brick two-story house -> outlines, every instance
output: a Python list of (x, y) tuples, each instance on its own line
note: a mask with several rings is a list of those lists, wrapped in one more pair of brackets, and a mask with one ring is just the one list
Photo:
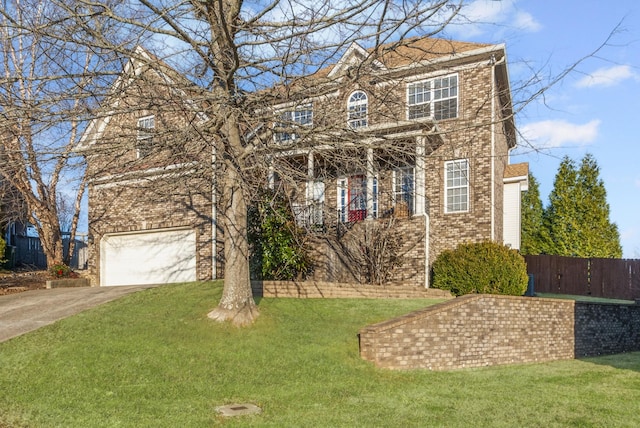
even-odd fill
[[(517, 144), (504, 46), (419, 38), (382, 46), (373, 58), (372, 52), (354, 43), (335, 64), (297, 81), (285, 91), (275, 87), (268, 106), (254, 116), (268, 131), (270, 174), (263, 179), (274, 188), (283, 188), (292, 201), (298, 223), (309, 227), (315, 279), (329, 281), (380, 281), (428, 286), (430, 265), (441, 251), (467, 241), (495, 240), (519, 249), (520, 192), (527, 187), (527, 164), (509, 165), (509, 152)], [(143, 50), (139, 50), (116, 83), (102, 115), (91, 123), (78, 147), (87, 156), (91, 180), (89, 187), (90, 267), (100, 285), (199, 280), (218, 277), (221, 271), (221, 246), (216, 225), (215, 155), (196, 125), (207, 121), (203, 92)], [(282, 164), (304, 174), (290, 177), (284, 185)], [(371, 273), (382, 264), (390, 264), (382, 275)], [(181, 157), (166, 155), (180, 146)]]
[[(294, 208), (301, 224), (321, 225), (324, 233), (313, 233), (312, 242), (315, 263), (313, 277), (318, 280), (348, 282), (354, 281), (385, 282), (428, 285), (430, 264), (441, 251), (469, 241), (494, 240), (518, 249), (520, 241), (520, 195), (527, 185), (527, 164), (509, 165), (509, 152), (517, 144), (504, 46), (457, 42), (428, 38), (418, 38), (382, 47), (374, 59), (371, 52), (353, 43), (336, 64), (303, 79), (296, 85), (318, 95), (296, 98), (289, 95), (273, 108), (288, 125), (275, 134), (274, 139), (285, 148), (276, 161), (298, 162), (307, 173), (306, 183), (299, 185), (294, 193)], [(338, 136), (336, 123), (341, 123), (343, 130)]]
[(103, 103), (101, 114), (91, 121), (79, 142), (77, 150), (86, 157), (88, 172), (89, 268), (94, 284), (116, 285), (181, 282), (216, 278), (215, 211), (212, 176), (212, 152), (203, 135), (198, 133), (197, 125), (208, 120), (202, 105), (200, 89), (143, 49), (137, 48)]

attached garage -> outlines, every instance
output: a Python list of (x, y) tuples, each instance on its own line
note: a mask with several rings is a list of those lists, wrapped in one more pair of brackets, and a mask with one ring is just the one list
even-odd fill
[(196, 235), (194, 229), (165, 229), (163, 230), (116, 234), (109, 234), (102, 237), (100, 244), (100, 285), (106, 286), (156, 284), (196, 281)]

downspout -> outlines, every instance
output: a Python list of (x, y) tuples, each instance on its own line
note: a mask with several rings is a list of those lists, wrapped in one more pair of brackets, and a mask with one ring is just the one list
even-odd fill
[(490, 182), (491, 188), (491, 203), (490, 207), (491, 213), (491, 233), (490, 237), (491, 241), (495, 241), (495, 120), (496, 116), (495, 111), (495, 70), (496, 62), (495, 57), (493, 54), (490, 61), (491, 67), (491, 178)]
[(424, 287), (429, 289), (429, 276), (430, 272), (429, 265), (429, 233), (430, 227), (428, 209), (428, 199), (426, 196), (426, 169), (425, 165), (426, 147), (426, 136), (418, 137), (416, 148), (416, 169), (415, 173), (416, 185), (416, 194), (415, 201), (417, 214), (421, 215), (424, 219), (425, 225), (424, 248), (425, 253), (424, 258)]
[(213, 143), (212, 152), (212, 195), (211, 199), (212, 205), (212, 269), (211, 271), (213, 280), (217, 279), (217, 207), (217, 200), (216, 193), (217, 189), (216, 170), (216, 164), (217, 160), (216, 155), (216, 147)]
[(428, 200), (425, 196), (425, 205), (423, 214), (425, 222), (425, 279), (424, 281), (425, 287), (427, 290), (430, 286), (429, 253), (430, 245), (429, 247), (430, 235), (430, 224), (429, 207)]

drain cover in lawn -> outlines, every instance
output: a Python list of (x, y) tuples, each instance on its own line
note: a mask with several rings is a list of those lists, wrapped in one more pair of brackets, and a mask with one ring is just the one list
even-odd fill
[(258, 414), (262, 411), (260, 408), (252, 404), (248, 404), (233, 404), (217, 407), (216, 406), (216, 411), (222, 415), (227, 417), (254, 414)]

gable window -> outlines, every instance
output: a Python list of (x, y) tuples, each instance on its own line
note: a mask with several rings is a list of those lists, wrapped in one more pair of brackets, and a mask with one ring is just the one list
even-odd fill
[(469, 165), (468, 160), (463, 159), (445, 162), (445, 213), (464, 212), (469, 211)]
[[(367, 183), (366, 176), (362, 175), (356, 175), (346, 178), (338, 179), (338, 208), (340, 221), (344, 223), (359, 221), (363, 220), (367, 218)], [(373, 218), (377, 217), (378, 206), (377, 195), (378, 191), (377, 186), (377, 178), (373, 177), (373, 193), (372, 198), (373, 208), (371, 214)]]
[(356, 91), (350, 95), (347, 105), (348, 115), (348, 126), (353, 129), (368, 126), (368, 99), (366, 93), (362, 91)]
[(450, 76), (441, 77), (409, 84), (407, 87), (407, 100), (408, 108), (407, 115), (408, 119), (431, 118), (438, 120), (457, 117), (458, 99), (458, 79), (457, 75), (448, 75)]
[(313, 126), (313, 111), (312, 104), (307, 104), (294, 109), (281, 112), (278, 117), (278, 121), (275, 126), (276, 129), (275, 136), (276, 141), (281, 142), (293, 141), (299, 137), (295, 132), (295, 128), (302, 126)]
[(145, 157), (149, 155), (152, 149), (153, 137), (153, 131), (155, 127), (155, 117), (152, 115), (140, 118), (139, 117), (137, 124), (137, 136), (136, 149), (137, 157), (141, 158)]
[(396, 217), (406, 217), (411, 216), (415, 212), (414, 205), (415, 198), (414, 194), (415, 190), (415, 182), (414, 169), (410, 167), (395, 169), (394, 172), (393, 186), (394, 206), (394, 213)]

